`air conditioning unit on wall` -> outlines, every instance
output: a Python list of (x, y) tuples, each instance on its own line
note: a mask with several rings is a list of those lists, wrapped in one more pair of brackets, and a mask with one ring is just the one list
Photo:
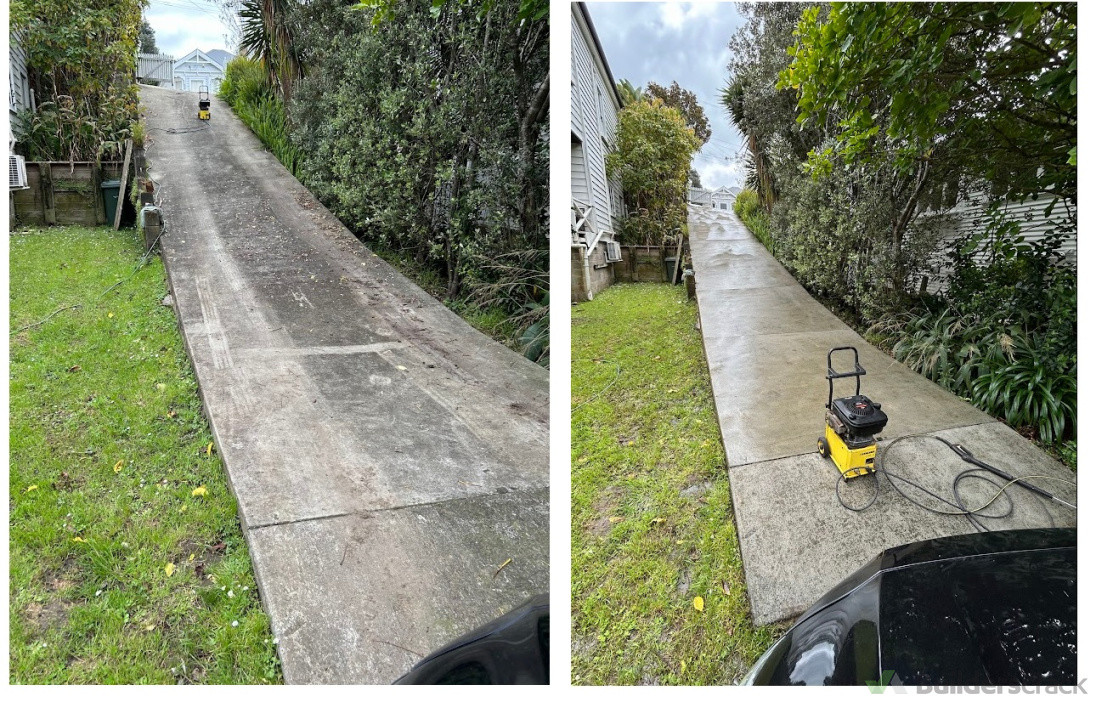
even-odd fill
[(608, 263), (622, 262), (621, 247), (620, 243), (614, 240), (604, 240), (606, 257)]
[(9, 154), (9, 190), (17, 190), (28, 189), (25, 160), (22, 156)]

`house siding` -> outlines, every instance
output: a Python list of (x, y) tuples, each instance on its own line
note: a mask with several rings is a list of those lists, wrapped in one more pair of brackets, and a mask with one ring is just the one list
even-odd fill
[(13, 31), (10, 35), (9, 56), (10, 60), (9, 69), (9, 110), (10, 126), (14, 134), (17, 128), (15, 121), (16, 114), (26, 109), (34, 109), (33, 96), (29, 84), (27, 62), (27, 56), (21, 45), (19, 33)]
[(177, 61), (174, 65), (174, 87), (181, 90), (197, 92), (200, 86), (207, 88), (211, 94), (215, 94), (219, 89), (224, 73), (224, 66), (198, 50), (194, 50)]
[[(926, 291), (933, 293), (944, 291), (949, 283), (949, 270), (946, 266), (946, 249), (956, 241), (979, 230), (984, 226), (986, 218), (984, 208), (986, 201), (985, 195), (973, 195), (968, 201), (961, 203), (949, 211), (934, 216), (940, 223), (939, 249), (934, 255), (933, 264), (939, 269), (939, 273), (929, 278)], [(1076, 212), (1076, 208), (1068, 208), (1064, 201), (1056, 202), (1049, 215), (1045, 217), (1045, 210), (1054, 198), (1049, 195), (1042, 195), (1036, 198), (1007, 204), (1002, 208), (1007, 218), (1018, 222), (1021, 237), (1024, 242), (1031, 243), (1042, 240), (1044, 233)], [(1073, 229), (1065, 238), (1060, 248), (1064, 263), (1072, 267), (1077, 267), (1077, 230)], [(973, 254), (975, 262), (983, 265), (988, 257), (988, 242)]]
[[(603, 60), (594, 47), (583, 11), (574, 3), (573, 10), (572, 48), (571, 130), (581, 143), (583, 170), (580, 175), (581, 187), (573, 186), (573, 196), (592, 205), (595, 209), (594, 221), (596, 230), (614, 232), (615, 218), (621, 215), (621, 189), (618, 183), (608, 181), (606, 170), (606, 155), (611, 149), (617, 124), (618, 102), (613, 88), (603, 69)], [(574, 166), (573, 172), (574, 184), (576, 176)]]

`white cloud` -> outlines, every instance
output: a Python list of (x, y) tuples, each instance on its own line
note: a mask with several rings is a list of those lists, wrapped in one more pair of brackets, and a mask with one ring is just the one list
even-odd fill
[(179, 58), (195, 48), (206, 50), (217, 48), (227, 48), (226, 36), (228, 31), (219, 18), (209, 13), (171, 6), (153, 4), (145, 12), (145, 17), (155, 32), (156, 42), (160, 52)]
[(714, 16), (717, 10), (715, 2), (688, 2), (684, 3), (672, 2), (660, 4), (660, 14), (661, 20), (666, 26), (675, 30), (679, 30), (688, 22), (701, 18)]

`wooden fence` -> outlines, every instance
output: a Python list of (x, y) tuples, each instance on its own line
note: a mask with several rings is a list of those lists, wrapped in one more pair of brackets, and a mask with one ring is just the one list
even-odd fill
[(99, 167), (94, 163), (72, 163), (61, 161), (57, 162), (26, 162), (28, 189), (12, 192), (14, 217), (19, 224), (38, 225), (103, 225), (107, 223), (101, 187), (103, 181), (120, 178), (122, 162), (103, 162)]
[(141, 82), (145, 82), (149, 84), (157, 84), (163, 87), (173, 87), (173, 72), (175, 60), (173, 56), (167, 55), (139, 53), (137, 62), (136, 79)]

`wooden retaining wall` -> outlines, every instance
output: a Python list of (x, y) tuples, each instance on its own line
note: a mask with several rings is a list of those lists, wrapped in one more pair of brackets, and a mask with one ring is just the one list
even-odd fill
[(104, 204), (100, 183), (104, 181), (120, 178), (122, 162), (104, 162), (99, 167), (94, 163), (74, 163), (60, 162), (26, 162), (28, 189), (13, 192), (13, 206), (16, 223), (27, 225), (81, 225), (90, 226), (106, 224)]
[(676, 251), (675, 247), (622, 245), (623, 262), (614, 264), (615, 280), (623, 282), (665, 282), (663, 255), (671, 257)]

